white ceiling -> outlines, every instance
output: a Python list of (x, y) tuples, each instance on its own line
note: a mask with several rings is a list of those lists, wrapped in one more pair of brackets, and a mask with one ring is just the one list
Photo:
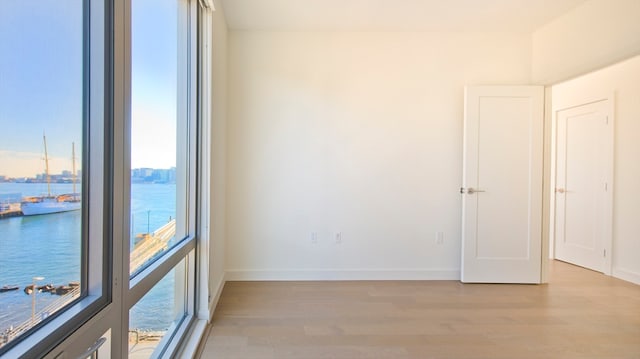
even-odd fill
[(236, 30), (319, 31), (506, 31), (531, 32), (587, 0), (221, 0), (229, 27)]

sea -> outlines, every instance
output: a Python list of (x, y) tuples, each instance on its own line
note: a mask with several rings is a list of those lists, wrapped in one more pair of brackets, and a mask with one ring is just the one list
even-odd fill
[[(7, 285), (19, 285), (19, 290), (0, 293), (0, 333), (7, 329), (30, 319), (34, 297), (23, 292), (24, 286), (32, 284), (34, 277), (44, 277), (36, 285), (52, 284), (57, 286), (80, 280), (81, 226), (81, 211), (68, 212), (44, 215), (15, 217), (0, 219), (0, 287)], [(131, 185), (131, 243), (136, 235), (153, 231), (175, 218), (176, 198), (176, 184), (154, 184), (140, 183)], [(173, 272), (170, 272), (130, 310), (130, 330), (163, 331), (171, 325), (175, 317), (173, 313), (174, 289)], [(0, 195), (20, 193), (22, 197), (42, 195), (47, 192), (46, 183), (0, 183)], [(61, 297), (47, 293), (36, 293), (36, 312)], [(72, 184), (51, 184), (51, 194), (72, 193)]]

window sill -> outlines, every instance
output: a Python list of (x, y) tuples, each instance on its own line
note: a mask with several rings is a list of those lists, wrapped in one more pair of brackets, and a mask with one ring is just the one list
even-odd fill
[(193, 359), (198, 358), (198, 351), (200, 347), (202, 340), (204, 340), (204, 334), (206, 333), (207, 325), (207, 321), (203, 319), (195, 319), (191, 325), (191, 329), (187, 335), (184, 339), (181, 349), (180, 354), (180, 358), (191, 358)]

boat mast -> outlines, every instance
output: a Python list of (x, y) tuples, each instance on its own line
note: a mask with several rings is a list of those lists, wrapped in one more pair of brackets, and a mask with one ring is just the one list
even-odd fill
[(47, 148), (46, 137), (43, 131), (44, 154), (45, 156), (45, 170), (47, 185), (48, 192), (48, 196), (51, 197), (50, 182), (49, 166)]
[(75, 152), (75, 144), (76, 143), (72, 142), (72, 177), (73, 189), (72, 193), (76, 194), (76, 166), (75, 159), (76, 161)]

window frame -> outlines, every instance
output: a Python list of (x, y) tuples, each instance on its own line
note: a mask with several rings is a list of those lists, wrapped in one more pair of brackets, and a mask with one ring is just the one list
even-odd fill
[[(177, 201), (176, 218), (184, 214), (186, 236), (167, 251), (156, 258), (149, 264), (137, 271), (130, 277), (124, 300), (126, 304), (123, 323), (128, 327), (130, 310), (135, 304), (184, 259), (187, 263), (187, 275), (185, 279), (177, 275), (175, 280), (188, 280), (180, 285), (187, 289), (185, 295), (185, 315), (172, 333), (168, 332), (158, 344), (158, 352), (154, 351), (154, 357), (172, 357), (178, 349), (181, 340), (191, 325), (195, 317), (195, 271), (196, 267), (195, 258), (198, 230), (196, 219), (196, 205), (198, 196), (197, 165), (197, 151), (199, 144), (197, 139), (199, 91), (198, 86), (198, 20), (199, 2), (194, 0), (175, 0), (184, 3), (179, 10), (187, 12), (179, 15), (178, 25), (187, 25), (179, 31), (178, 42), (179, 51), (186, 51), (187, 55), (179, 58), (178, 65), (178, 120), (178, 151), (176, 159), (187, 158), (187, 164), (176, 163), (176, 167), (185, 166), (187, 176), (185, 184), (187, 197), (184, 204), (184, 212), (180, 213), (180, 201)], [(125, 187), (125, 213), (130, 214), (131, 173), (130, 156), (126, 160)], [(125, 120), (125, 128), (131, 129), (131, 96), (129, 96)], [(127, 140), (127, 152), (131, 151), (131, 132), (127, 131), (124, 136)], [(124, 240), (123, 253), (130, 253), (130, 241)], [(127, 71), (128, 82), (131, 83), (131, 63), (129, 60)], [(129, 255), (125, 255), (125, 263), (127, 269), (125, 273), (129, 273)], [(181, 183), (179, 177), (176, 184), (178, 195), (182, 192), (178, 187)], [(122, 345), (123, 357), (128, 349), (128, 345)], [(127, 229), (130, 225), (128, 216), (125, 220)], [(186, 93), (182, 95), (181, 90), (186, 86)], [(179, 42), (186, 37), (186, 43)], [(129, 35), (131, 32), (131, 24), (129, 24)], [(184, 175), (179, 170), (178, 176)], [(131, 15), (127, 18), (131, 23)], [(182, 24), (183, 19), (187, 24)]]
[(107, 104), (111, 102), (111, 82), (108, 75), (109, 61), (109, 33), (107, 22), (107, 1), (99, 1), (83, 0), (83, 31), (82, 50), (83, 56), (82, 127), (83, 138), (82, 155), (82, 184), (81, 267), (81, 295), (52, 315), (23, 334), (0, 350), (0, 355), (11, 357), (37, 357), (50, 351), (68, 337), (68, 333), (75, 331), (109, 305), (111, 301), (111, 276), (107, 269), (111, 258), (110, 227), (106, 224), (110, 222), (110, 179), (106, 170), (110, 163), (109, 132), (104, 130), (109, 127), (109, 113)]
[[(92, 180), (87, 200), (89, 207), (89, 241), (86, 246), (86, 296), (55, 317), (4, 353), (12, 357), (77, 358), (103, 337), (107, 339), (98, 352), (101, 357), (128, 357), (129, 310), (170, 271), (184, 259), (186, 263), (184, 277), (186, 281), (185, 314), (172, 333), (168, 332), (159, 344), (154, 357), (168, 358), (195, 352), (209, 316), (208, 272), (209, 268), (209, 231), (210, 168), (209, 159), (211, 118), (211, 40), (213, 4), (207, 0), (177, 0), (187, 2), (189, 17), (189, 40), (188, 75), (190, 79), (188, 114), (190, 125), (187, 135), (189, 176), (188, 185), (188, 236), (142, 270), (130, 277), (129, 270), (130, 200), (131, 46), (131, 0), (82, 0), (90, 9), (91, 20), (85, 28), (93, 35), (90, 42), (91, 60), (97, 63), (86, 70), (90, 78), (85, 89), (90, 95), (89, 106), (86, 110), (91, 122), (86, 131), (91, 147), (84, 150), (90, 171), (84, 171), (83, 176)], [(99, 39), (94, 39), (95, 29), (102, 27)], [(101, 93), (102, 97), (95, 97), (95, 93)], [(98, 242), (92, 236), (100, 236)]]

